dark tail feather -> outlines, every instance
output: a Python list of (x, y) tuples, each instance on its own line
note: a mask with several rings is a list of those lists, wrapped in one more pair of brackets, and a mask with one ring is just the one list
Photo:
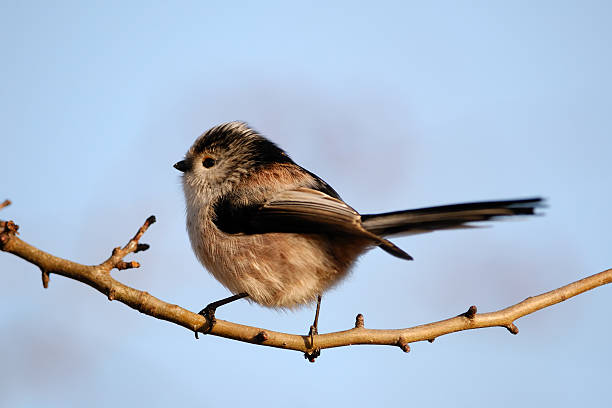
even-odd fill
[(415, 234), (429, 232), (436, 230), (460, 228), (473, 228), (467, 223), (496, 219), (500, 217), (523, 215), (533, 215), (536, 208), (543, 206), (543, 200), (539, 198), (467, 203), (433, 207), (379, 214), (370, 214), (362, 215), (362, 225), (368, 231), (379, 236), (385, 236), (397, 234)]
[(401, 259), (408, 260), (413, 260), (413, 257), (391, 242), (385, 239), (381, 242), (383, 243), (379, 244), (379, 248), (383, 249), (386, 252)]

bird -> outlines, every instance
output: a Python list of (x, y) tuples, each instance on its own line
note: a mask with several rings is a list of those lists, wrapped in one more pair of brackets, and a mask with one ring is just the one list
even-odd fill
[(391, 236), (419, 234), (439, 230), (471, 228), (473, 223), (515, 216), (533, 215), (543, 201), (541, 197), (464, 203), (373, 214), (361, 214), (347, 204), (331, 186), (315, 174), (295, 163), (284, 150), (244, 122), (234, 121), (216, 126), (206, 131), (196, 139), (183, 158), (173, 166), (182, 173), (182, 184), (186, 205), (186, 226), (193, 251), (200, 262), (233, 295), (207, 305), (200, 313), (210, 319), (209, 333), (215, 322), (215, 311), (219, 306), (244, 298), (266, 307), (281, 309), (292, 309), (316, 303), (315, 319), (310, 328), (310, 335), (317, 334), (321, 296), (345, 278), (358, 258), (369, 250), (377, 247), (393, 256), (405, 260), (413, 260), (409, 254), (387, 239)]

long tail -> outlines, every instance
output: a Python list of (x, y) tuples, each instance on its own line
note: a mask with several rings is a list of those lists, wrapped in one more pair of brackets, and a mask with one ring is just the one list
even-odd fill
[(430, 232), (436, 230), (464, 228), (474, 228), (469, 223), (480, 221), (493, 220), (502, 217), (521, 215), (535, 215), (535, 209), (543, 205), (543, 200), (539, 198), (529, 198), (512, 200), (477, 202), (440, 206), (377, 214), (366, 214), (361, 216), (362, 224), (365, 229), (379, 236), (400, 235), (409, 235)]

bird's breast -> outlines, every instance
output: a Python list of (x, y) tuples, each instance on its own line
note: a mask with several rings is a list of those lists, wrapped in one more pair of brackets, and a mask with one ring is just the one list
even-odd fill
[[(233, 293), (247, 292), (251, 300), (268, 307), (295, 307), (315, 301), (317, 296), (346, 276), (354, 261), (371, 243), (348, 237), (333, 237), (323, 234), (275, 233), (255, 234), (227, 234), (217, 228), (211, 217), (204, 213), (193, 217), (188, 215), (187, 225), (192, 247), (199, 260), (214, 277)], [(189, 222), (198, 219), (202, 222)]]

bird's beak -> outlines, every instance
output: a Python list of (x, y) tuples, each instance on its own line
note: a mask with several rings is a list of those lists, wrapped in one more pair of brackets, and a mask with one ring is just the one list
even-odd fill
[(176, 163), (175, 163), (173, 167), (182, 172), (185, 172), (191, 169), (191, 161), (189, 160), (182, 160)]

